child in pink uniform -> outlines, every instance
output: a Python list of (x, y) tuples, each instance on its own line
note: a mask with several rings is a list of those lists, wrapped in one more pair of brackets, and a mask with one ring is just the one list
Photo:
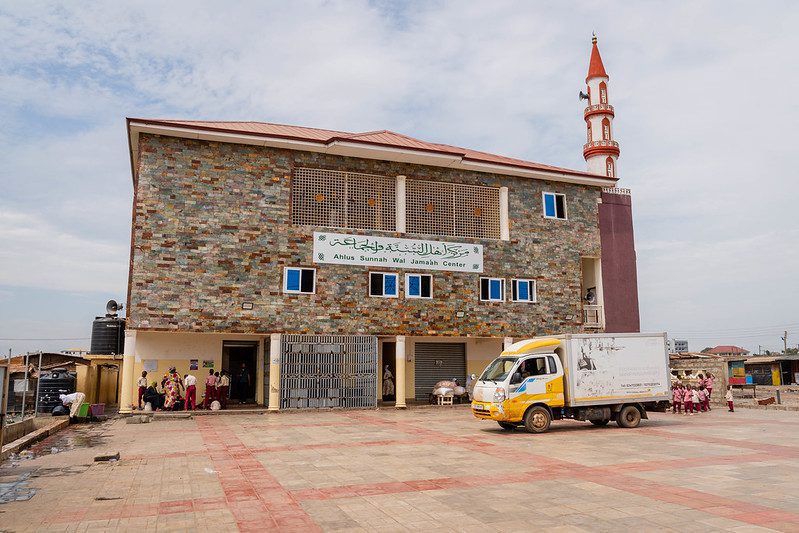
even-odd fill
[(684, 414), (689, 414), (693, 415), (693, 395), (692, 386), (686, 385), (684, 389), (683, 396), (683, 401), (685, 410)]
[(714, 376), (710, 373), (708, 373), (705, 380), (705, 386), (707, 393), (708, 399), (707, 404), (707, 408), (709, 412), (710, 409), (710, 400), (712, 392), (714, 385)]
[(698, 390), (696, 391), (698, 399), (698, 403), (697, 410), (704, 412), (708, 411), (707, 407), (708, 399), (707, 392), (704, 385), (700, 385)]
[(672, 394), (673, 392), (673, 413), (682, 413), (683, 394), (684, 394), (681, 384), (677, 383), (673, 386)]

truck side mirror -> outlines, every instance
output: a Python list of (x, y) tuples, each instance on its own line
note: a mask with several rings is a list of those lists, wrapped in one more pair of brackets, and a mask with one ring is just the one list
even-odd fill
[(519, 372), (515, 372), (512, 376), (510, 382), (510, 384), (518, 384), (522, 382), (522, 377), (520, 373)]

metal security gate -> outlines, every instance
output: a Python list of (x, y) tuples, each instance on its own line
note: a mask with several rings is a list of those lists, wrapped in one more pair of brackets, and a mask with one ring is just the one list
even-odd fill
[(281, 348), (280, 409), (323, 408), (339, 407), (346, 408), (367, 408), (376, 406), (377, 384), (377, 336), (329, 336), (307, 335), (283, 335)]
[(466, 375), (466, 367), (465, 344), (461, 343), (415, 343), (415, 399), (421, 401), (427, 401), (437, 381), (457, 379), (461, 385), (465, 385)]

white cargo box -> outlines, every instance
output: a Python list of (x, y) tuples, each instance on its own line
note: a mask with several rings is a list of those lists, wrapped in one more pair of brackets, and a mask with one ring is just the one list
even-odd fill
[(605, 334), (571, 334), (554, 336), (562, 342), (556, 351), (563, 365), (566, 377), (566, 405), (571, 407), (635, 401), (644, 402), (667, 400), (671, 399), (669, 364), (665, 333), (609, 333)]

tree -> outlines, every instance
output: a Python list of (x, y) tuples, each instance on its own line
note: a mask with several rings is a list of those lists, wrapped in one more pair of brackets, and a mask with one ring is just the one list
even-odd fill
[(799, 348), (789, 348), (783, 353), (786, 355), (799, 355)]
[(701, 353), (707, 353), (711, 351), (712, 349), (712, 347), (707, 347), (702, 350), (701, 349)]

